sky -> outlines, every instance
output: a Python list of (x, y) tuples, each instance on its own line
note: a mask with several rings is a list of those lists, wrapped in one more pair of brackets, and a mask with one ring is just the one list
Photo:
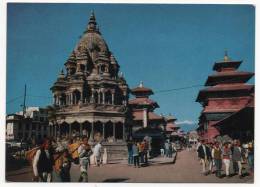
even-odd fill
[[(48, 106), (52, 101), (50, 88), (55, 81), (65, 62), (86, 28), (91, 11), (94, 10), (101, 33), (118, 62), (130, 88), (138, 86), (140, 81), (144, 81), (144, 86), (153, 89), (154, 94), (151, 98), (159, 103), (160, 108), (155, 111), (159, 114), (167, 115), (170, 113), (178, 119), (178, 124), (190, 130), (195, 128), (202, 108), (200, 104), (195, 102), (198, 93), (202, 86), (187, 88), (196, 85), (204, 85), (208, 75), (213, 74), (212, 68), (215, 62), (223, 59), (224, 51), (228, 50), (229, 56), (234, 60), (243, 60), (240, 70), (254, 72), (255, 66), (254, 42), (255, 38), (255, 8), (250, 5), (182, 5), (170, 4), (164, 5), (104, 4), (27, 4), (9, 3), (7, 13), (7, 98), (6, 113), (13, 113), (21, 110), (23, 99), (24, 85), (27, 84), (27, 91), (26, 106)], [(167, 93), (160, 91), (173, 89)], [(248, 82), (254, 84), (254, 78)]]

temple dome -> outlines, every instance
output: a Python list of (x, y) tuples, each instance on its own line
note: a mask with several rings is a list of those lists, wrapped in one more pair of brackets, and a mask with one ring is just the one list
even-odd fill
[(95, 52), (100, 53), (100, 52), (104, 53), (109, 54), (109, 50), (107, 45), (105, 41), (99, 33), (93, 32), (88, 32), (84, 34), (81, 39), (77, 46), (76, 45), (75, 51), (77, 54), (80, 53), (86, 53), (86, 52), (90, 53)]
[(91, 16), (90, 17), (87, 29), (84, 33), (79, 42), (76, 46), (74, 50), (76, 54), (77, 58), (79, 56), (87, 56), (88, 53), (90, 57), (91, 57), (93, 62), (102, 54), (103, 57), (105, 55), (108, 59), (110, 55), (110, 53), (108, 47), (100, 32), (99, 33), (99, 29), (97, 25), (94, 13), (92, 12)]

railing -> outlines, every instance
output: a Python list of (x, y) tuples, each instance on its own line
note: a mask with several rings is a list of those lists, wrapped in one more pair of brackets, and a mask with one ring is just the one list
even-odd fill
[(61, 106), (58, 108), (57, 109), (57, 113), (60, 113), (74, 111), (83, 111), (87, 110), (94, 111), (92, 110), (99, 111), (109, 111), (120, 112), (124, 112), (126, 111), (126, 107), (123, 105), (119, 105), (105, 104), (87, 103), (81, 103), (83, 104), (67, 105)]

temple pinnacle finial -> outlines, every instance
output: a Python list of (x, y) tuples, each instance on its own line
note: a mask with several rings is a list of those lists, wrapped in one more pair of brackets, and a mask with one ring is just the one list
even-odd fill
[(91, 13), (90, 20), (95, 20), (95, 17), (94, 10), (91, 10)]
[(91, 14), (89, 19), (88, 28), (87, 26), (87, 31), (96, 31), (96, 24), (97, 26), (95, 15), (93, 10), (92, 9)]
[(228, 56), (228, 52), (229, 51), (225, 50), (224, 57), (224, 61), (226, 62), (230, 60), (230, 58)]
[(59, 78), (64, 78), (64, 73), (62, 68), (61, 71), (58, 77)]
[(140, 81), (139, 87), (141, 87), (142, 89), (143, 85), (143, 81)]

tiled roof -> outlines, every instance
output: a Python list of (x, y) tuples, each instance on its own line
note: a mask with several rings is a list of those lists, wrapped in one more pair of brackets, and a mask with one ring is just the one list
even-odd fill
[(132, 105), (154, 105), (155, 107), (159, 107), (157, 103), (158, 102), (153, 101), (152, 99), (146, 98), (136, 98), (129, 100), (129, 104)]
[(131, 88), (131, 92), (149, 92), (153, 93), (152, 89), (144, 87), (137, 87), (132, 89)]
[[(149, 114), (148, 118), (150, 118), (147, 120), (163, 120), (163, 117), (159, 115), (155, 114), (157, 113), (152, 112), (148, 112), (148, 116)], [(134, 120), (143, 120), (143, 111), (141, 110), (137, 110), (139, 111), (134, 111), (133, 114)]]

